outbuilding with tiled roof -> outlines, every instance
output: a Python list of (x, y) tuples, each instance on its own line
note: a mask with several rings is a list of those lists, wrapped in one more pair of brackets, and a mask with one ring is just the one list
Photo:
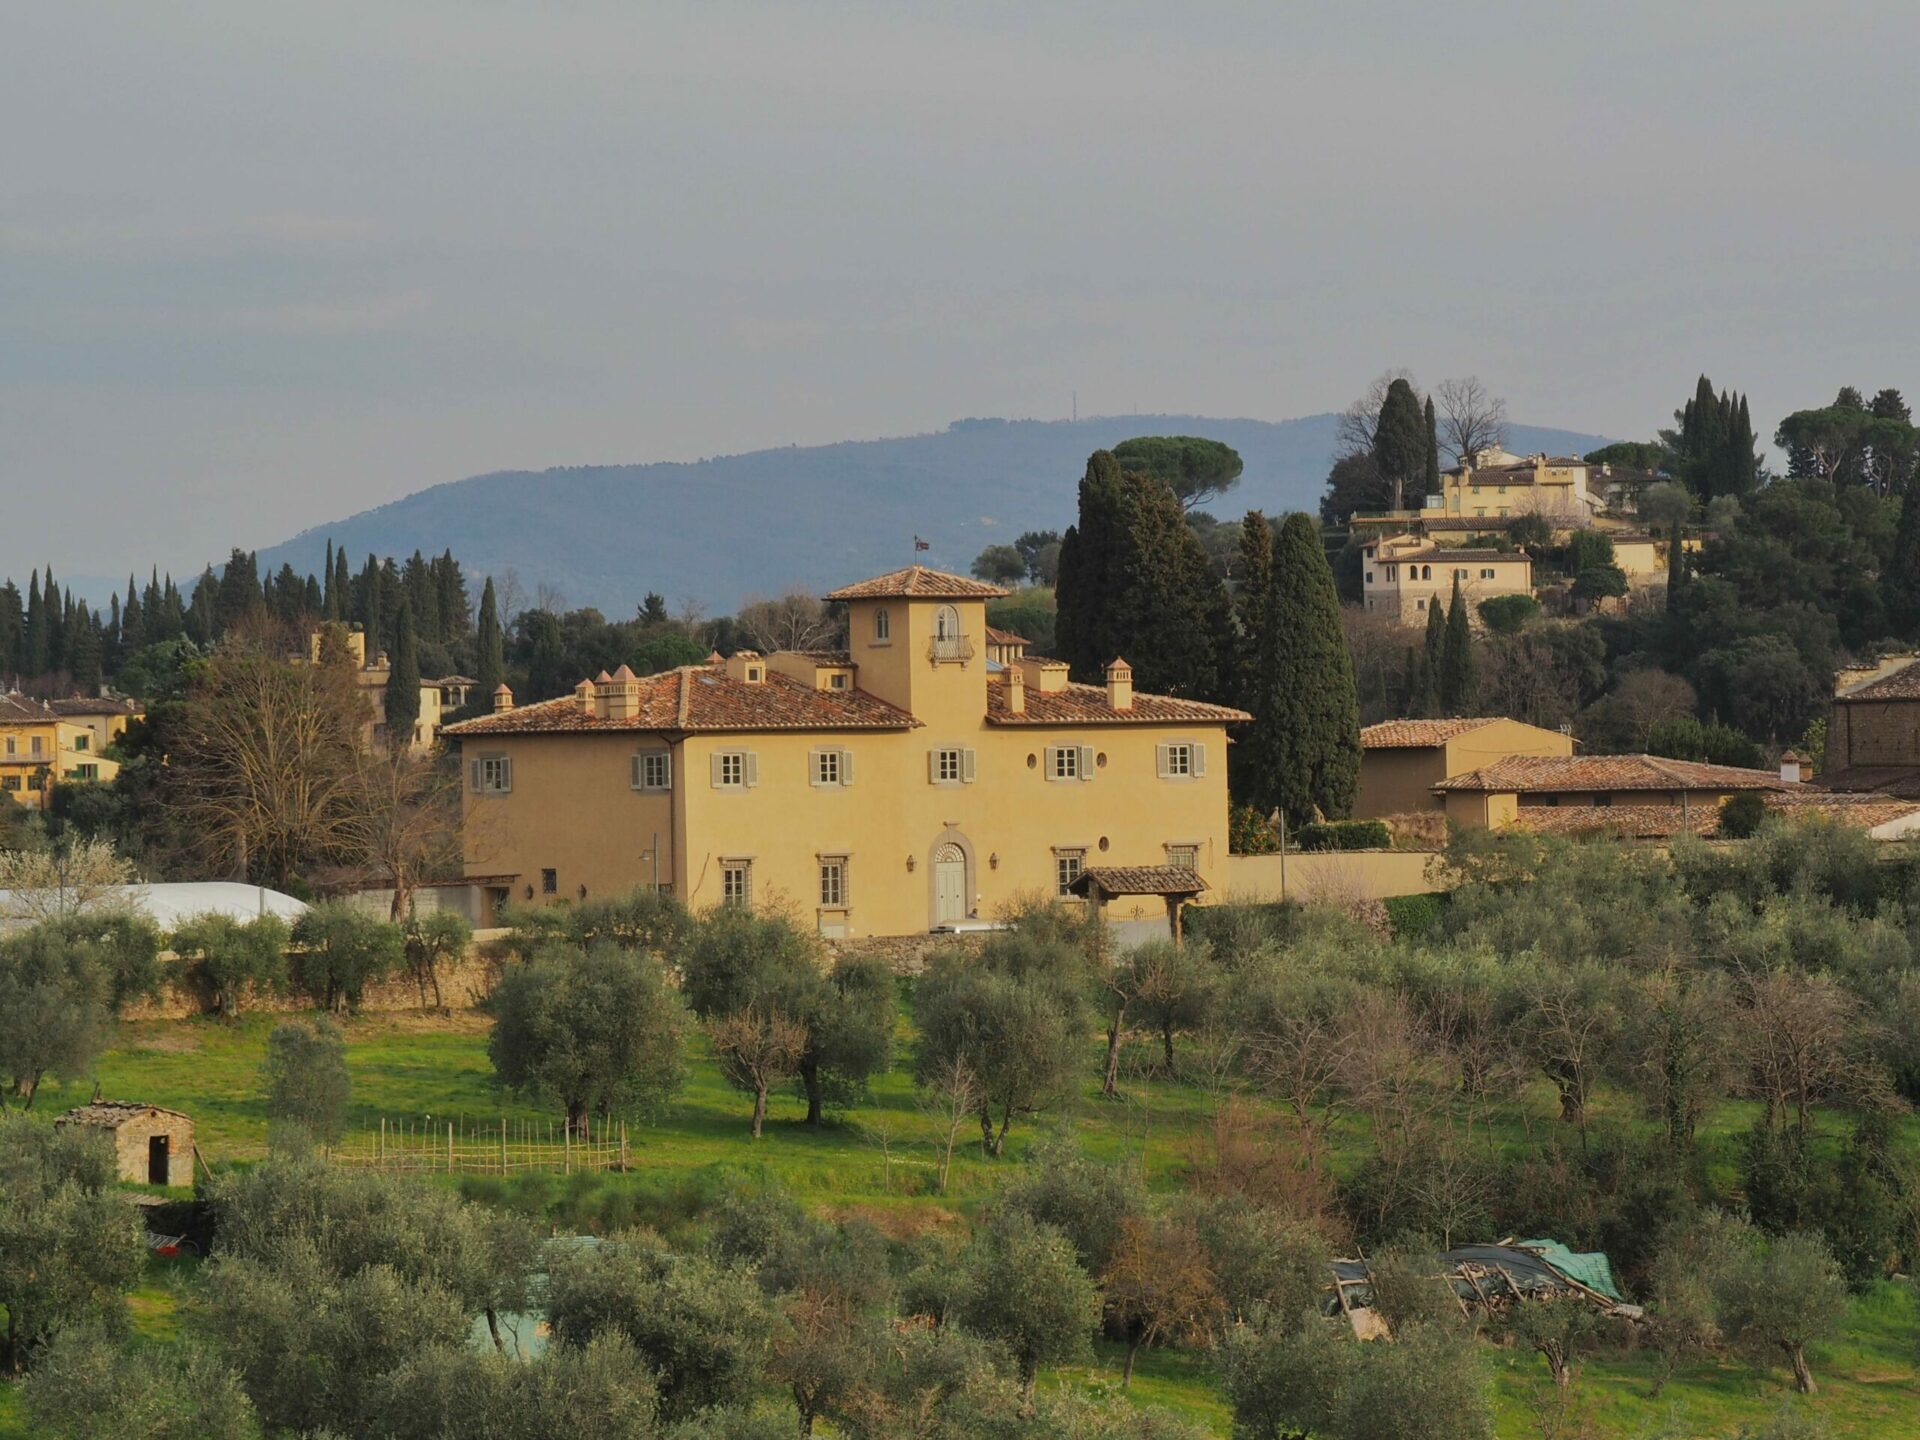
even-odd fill
[(1512, 756), (1438, 782), (1433, 787), (1449, 819), (1466, 825), (1499, 826), (1516, 822), (1530, 809), (1548, 807), (1666, 806), (1715, 810), (1730, 795), (1746, 792), (1775, 794), (1796, 791), (1799, 783), (1782, 780), (1778, 772), (1687, 761), (1647, 755), (1606, 755), (1575, 757)]
[(1392, 719), (1362, 728), (1360, 735), (1362, 754), (1356, 818), (1373, 818), (1441, 809), (1444, 803), (1432, 790), (1437, 782), (1513, 756), (1570, 757), (1575, 747), (1570, 735), (1498, 716)]

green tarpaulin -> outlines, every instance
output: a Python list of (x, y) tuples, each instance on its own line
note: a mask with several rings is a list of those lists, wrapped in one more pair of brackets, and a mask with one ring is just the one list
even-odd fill
[(1577, 1281), (1617, 1302), (1623, 1301), (1624, 1297), (1617, 1287), (1608, 1257), (1602, 1252), (1581, 1253), (1572, 1251), (1559, 1242), (1548, 1239), (1524, 1239), (1516, 1242), (1519, 1247), (1538, 1252), (1545, 1261)]

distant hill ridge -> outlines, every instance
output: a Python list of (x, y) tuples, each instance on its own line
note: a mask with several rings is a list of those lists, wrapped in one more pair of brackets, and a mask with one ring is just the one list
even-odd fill
[[(1326, 414), (1278, 422), (1179, 415), (1105, 416), (1072, 421), (961, 420), (934, 434), (759, 451), (698, 461), (495, 472), (437, 486), (313, 529), (258, 554), (263, 574), (289, 561), (301, 573), (319, 573), (328, 539), (345, 548), (356, 570), (367, 554), (437, 553), (451, 547), (471, 578), (513, 570), (528, 598), (541, 583), (557, 587), (569, 606), (593, 605), (613, 617), (627, 616), (646, 591), (658, 591), (675, 607), (691, 599), (713, 614), (794, 587), (818, 590), (911, 562), (916, 534), (932, 545), (920, 560), (963, 573), (981, 549), (1031, 528), (1063, 529), (1073, 519), (1076, 490), (1088, 453), (1140, 434), (1200, 434), (1237, 448), (1247, 467), (1238, 487), (1212, 508), (1225, 518), (1247, 510), (1315, 509), (1334, 447), (1338, 417)], [(1606, 442), (1603, 436), (1514, 425), (1508, 445), (1518, 452), (1582, 453)]]

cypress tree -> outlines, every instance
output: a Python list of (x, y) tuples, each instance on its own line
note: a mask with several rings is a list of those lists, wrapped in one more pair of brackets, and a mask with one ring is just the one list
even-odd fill
[(1235, 704), (1250, 710), (1267, 695), (1271, 681), (1263, 672), (1274, 581), (1272, 532), (1262, 511), (1250, 510), (1242, 521), (1235, 573), (1234, 612), (1238, 637), (1233, 659), (1233, 683), (1225, 689)]
[(1423, 679), (1422, 694), (1423, 709), (1420, 714), (1430, 717), (1439, 714), (1442, 701), (1441, 692), (1441, 678), (1444, 672), (1445, 648), (1445, 617), (1436, 599), (1429, 600), (1422, 658)]
[(1902, 499), (1902, 507), (1892, 550), (1882, 575), (1883, 598), (1894, 632), (1903, 638), (1911, 638), (1920, 627), (1920, 493), (1910, 492)]
[(1124, 537), (1133, 524), (1130, 493), (1115, 457), (1105, 450), (1093, 452), (1079, 487), (1077, 522), (1063, 535), (1056, 584), (1056, 648), (1076, 680), (1098, 684), (1104, 677), (1104, 665), (1120, 653), (1119, 606), (1126, 579), (1122, 572)]
[(69, 630), (69, 653), (66, 666), (74, 689), (85, 695), (97, 695), (103, 680), (102, 638), (94, 615), (83, 605), (78, 607)]
[(1391, 382), (1378, 417), (1373, 442), (1373, 457), (1380, 472), (1392, 485), (1392, 509), (1404, 509), (1408, 490), (1420, 482), (1425, 472), (1428, 450), (1427, 422), (1421, 402), (1406, 379), (1396, 379)]
[(334, 552), (331, 586), (331, 618), (346, 623), (352, 619), (352, 582), (348, 562), (343, 548)]
[(18, 676), (23, 666), (25, 634), (25, 605), (17, 584), (9, 578), (0, 587), (0, 684)]
[(1263, 813), (1279, 807), (1293, 824), (1307, 823), (1317, 814), (1341, 818), (1349, 813), (1356, 793), (1360, 759), (1357, 697), (1351, 659), (1341, 627), (1339, 602), (1323, 545), (1311, 521), (1302, 513), (1288, 515), (1273, 546), (1273, 581), (1260, 660), (1268, 687), (1236, 747), (1246, 752), (1239, 762), (1239, 798)]
[(420, 677), (417, 640), (410, 597), (403, 594), (397, 611), (392, 642), (388, 683), (385, 688), (385, 717), (389, 748), (395, 753), (403, 753), (411, 744), (420, 711)]
[(121, 610), (121, 646), (124, 654), (131, 654), (144, 646), (147, 642), (144, 610), (138, 596), (134, 579), (130, 573), (125, 602)]
[(64, 669), (67, 657), (67, 619), (68, 603), (48, 566), (42, 592), (43, 608), (46, 619), (46, 672), (54, 672)]
[(334, 549), (332, 541), (329, 537), (326, 542), (322, 576), (324, 584), (321, 618), (326, 621), (334, 621), (341, 618), (337, 608), (338, 602), (334, 563)]
[(1456, 575), (1446, 621), (1439, 681), (1440, 701), (1444, 713), (1456, 716), (1463, 714), (1472, 701), (1474, 688), (1474, 666), (1472, 652), (1472, 638), (1468, 611), (1459, 580)]
[(209, 565), (194, 587), (192, 598), (185, 610), (183, 625), (184, 632), (200, 646), (210, 645), (216, 634), (216, 612), (220, 583)]
[(459, 563), (448, 548), (436, 563), (439, 609), (442, 644), (453, 644), (467, 638), (472, 621), (467, 586)]
[(504, 646), (493, 580), (488, 576), (483, 589), (478, 620), (476, 642), (476, 678), (477, 702), (482, 707), (491, 707), (494, 691), (504, 680)]
[(22, 667), (28, 676), (38, 676), (47, 672), (49, 655), (49, 633), (47, 619), (47, 607), (41, 591), (38, 567), (31, 572), (26, 605), (24, 633), (24, 650)]
[(1437, 436), (1436, 410), (1430, 395), (1425, 402), (1424, 411), (1427, 439), (1424, 494), (1431, 495), (1439, 493), (1441, 487), (1440, 480), (1439, 446)]
[(323, 593), (319, 581), (309, 573), (304, 583), (304, 600), (302, 609), (309, 618), (320, 618), (324, 616), (325, 606)]

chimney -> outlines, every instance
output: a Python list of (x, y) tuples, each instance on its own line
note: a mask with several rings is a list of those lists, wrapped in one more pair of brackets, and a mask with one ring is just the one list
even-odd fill
[(615, 720), (630, 720), (637, 717), (639, 708), (640, 687), (638, 678), (624, 662), (614, 673), (607, 690), (608, 698), (606, 717)]
[(1797, 784), (1801, 782), (1803, 759), (1794, 750), (1788, 750), (1780, 756), (1779, 777), (1782, 782), (1788, 784)]
[(1106, 687), (1108, 706), (1115, 711), (1130, 711), (1133, 707), (1132, 668), (1123, 658), (1116, 658), (1106, 668)]
[(595, 714), (595, 690), (593, 682), (583, 678), (574, 688), (574, 693), (580, 712), (589, 717)]
[(1016, 662), (1006, 667), (1005, 676), (1007, 707), (1009, 713), (1017, 715), (1024, 714), (1026, 709), (1026, 696), (1024, 670), (1020, 663)]
[(766, 661), (758, 652), (751, 650), (739, 650), (726, 660), (726, 671), (730, 678), (745, 684), (760, 684), (766, 682)]
[(1068, 666), (1063, 662), (1042, 657), (1024, 656), (1017, 662), (1027, 686), (1041, 693), (1058, 693), (1064, 691), (1068, 682)]
[(493, 709), (495, 713), (505, 712), (514, 708), (514, 698), (510, 688), (503, 682), (493, 691)]

